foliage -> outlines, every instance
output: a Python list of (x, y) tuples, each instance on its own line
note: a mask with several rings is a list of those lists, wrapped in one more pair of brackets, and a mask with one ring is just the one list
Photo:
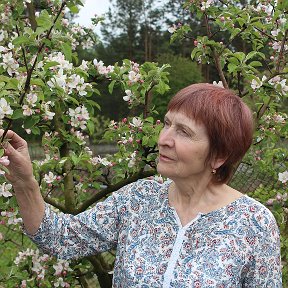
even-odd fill
[(199, 67), (197, 64), (190, 61), (187, 58), (177, 55), (167, 53), (165, 54), (160, 54), (156, 59), (159, 64), (169, 63), (170, 66), (168, 80), (169, 78), (170, 90), (163, 96), (153, 97), (152, 102), (155, 106), (159, 114), (158, 118), (163, 119), (166, 112), (168, 102), (179, 90), (191, 84), (196, 83), (203, 82), (203, 78), (200, 71)]

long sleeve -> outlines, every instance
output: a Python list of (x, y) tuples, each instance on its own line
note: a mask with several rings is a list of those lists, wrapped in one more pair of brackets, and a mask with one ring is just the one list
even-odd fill
[[(252, 260), (252, 264), (244, 280), (243, 287), (248, 288), (261, 287), (278, 288), (282, 287), (281, 259), (280, 248), (280, 237), (278, 227), (273, 215), (270, 213), (264, 217), (265, 221), (265, 231), (262, 224), (262, 229), (259, 229), (258, 234), (259, 243), (255, 246), (254, 256)], [(255, 217), (255, 222), (257, 221), (257, 217)]]
[(118, 236), (118, 228), (119, 224), (116, 200), (115, 194), (108, 197), (105, 201), (97, 203), (93, 208), (75, 216), (69, 214), (57, 213), (53, 211), (50, 206), (46, 204), (44, 217), (38, 231), (33, 235), (28, 235), (37, 245), (40, 249), (47, 253), (66, 259), (76, 258), (93, 254), (111, 249), (116, 247)]

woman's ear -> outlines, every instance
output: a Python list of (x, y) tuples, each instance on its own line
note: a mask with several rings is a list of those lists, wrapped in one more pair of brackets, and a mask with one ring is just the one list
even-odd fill
[(212, 159), (211, 164), (211, 168), (213, 169), (217, 169), (223, 165), (226, 161), (228, 157), (224, 157), (226, 158), (216, 158)]

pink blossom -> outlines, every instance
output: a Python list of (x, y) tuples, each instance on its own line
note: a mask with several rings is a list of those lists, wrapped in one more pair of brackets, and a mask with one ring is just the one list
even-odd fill
[(2, 156), (0, 159), (0, 164), (2, 164), (3, 166), (7, 166), (11, 163), (10, 162), (8, 158), (8, 156)]

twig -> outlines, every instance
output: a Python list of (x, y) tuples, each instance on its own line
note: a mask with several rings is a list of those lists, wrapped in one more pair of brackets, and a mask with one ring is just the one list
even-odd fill
[[(26, 71), (28, 72), (28, 65), (26, 57), (25, 51), (22, 45), (21, 46), (21, 50), (23, 55), (25, 67), (26, 67)], [(20, 32), (17, 25), (16, 24), (16, 29), (18, 36), (20, 36)]]
[(231, 44), (233, 40), (237, 37), (243, 32), (245, 31), (247, 27), (244, 25), (240, 31), (226, 44), (225, 44), (220, 53), (220, 55), (224, 52), (227, 47)]
[(239, 70), (237, 73), (237, 86), (240, 99), (242, 97), (242, 93), (240, 85), (241, 76), (241, 72)]
[[(213, 47), (211, 47), (216, 68), (219, 74), (219, 76), (223, 84), (224, 88), (229, 88), (223, 70), (222, 70), (220, 61), (219, 56), (216, 52), (215, 48)], [(207, 34), (209, 38), (212, 35), (209, 23), (207, 14), (205, 13), (204, 12), (204, 17), (207, 30)]]
[(273, 38), (273, 37), (262, 30), (256, 27), (254, 27), (255, 29), (261, 33), (266, 36), (271, 40), (275, 42), (276, 40), (277, 42), (277, 40)]
[(281, 63), (281, 61), (283, 57), (284, 50), (286, 39), (288, 34), (288, 30), (286, 30), (285, 33), (284, 37), (281, 44), (281, 48), (279, 54), (278, 61), (276, 66), (276, 70), (279, 74)]

